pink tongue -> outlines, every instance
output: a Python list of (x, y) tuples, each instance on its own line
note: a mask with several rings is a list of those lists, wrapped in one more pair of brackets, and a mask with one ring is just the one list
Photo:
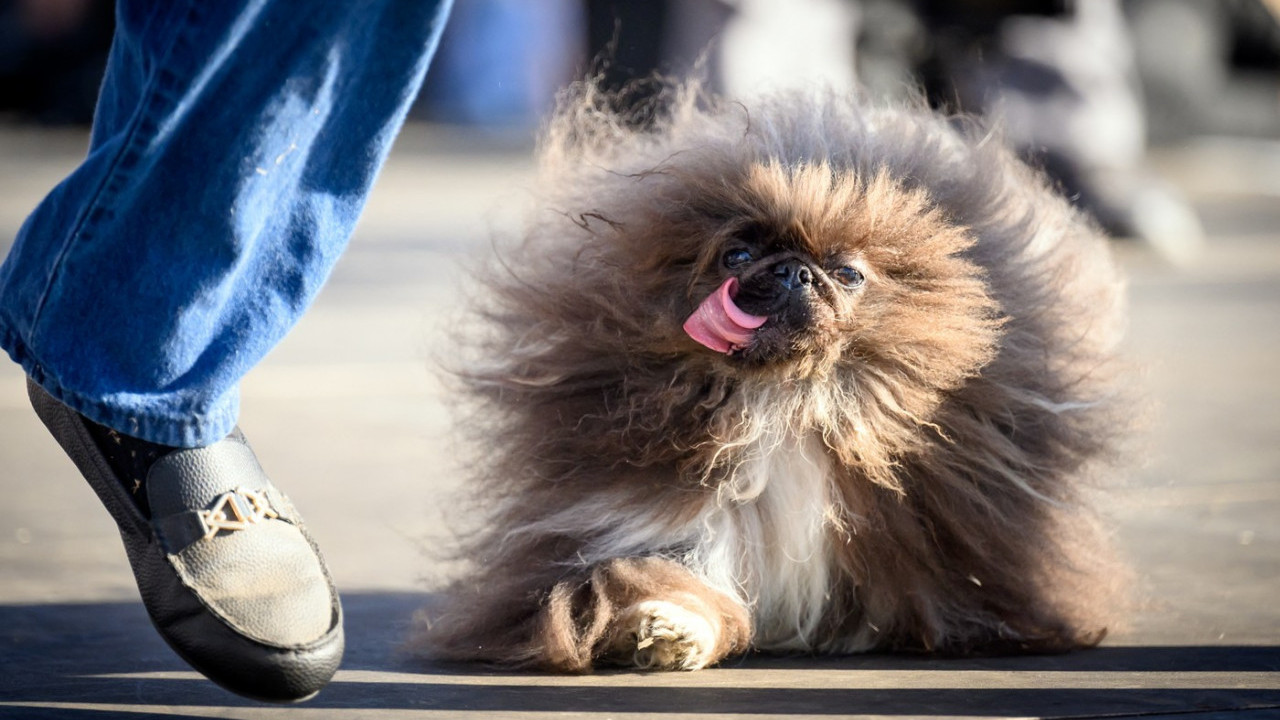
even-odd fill
[(717, 352), (729, 353), (744, 346), (752, 339), (753, 331), (767, 321), (768, 317), (751, 315), (742, 310), (733, 302), (732, 297), (737, 291), (737, 278), (729, 278), (714, 292), (705, 298), (683, 325), (685, 332), (696, 341)]

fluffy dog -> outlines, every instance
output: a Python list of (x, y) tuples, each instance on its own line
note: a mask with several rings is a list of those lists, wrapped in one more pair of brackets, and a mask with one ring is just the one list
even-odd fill
[(518, 241), (501, 248), (462, 375), (482, 458), (474, 483), (484, 520), (462, 547), (471, 563), (424, 626), (424, 641), (434, 656), (576, 673), (604, 663), (655, 669), (697, 669), (750, 649), (783, 652), (1063, 650), (1097, 643), (1105, 631), (1117, 567), (1086, 496), (1122, 430), (1113, 373), (1121, 289), (1104, 237), (992, 136), (919, 107), (878, 107), (836, 94), (781, 93), (747, 106), (704, 97), (694, 88), (672, 88), (665, 111), (637, 124), (587, 82), (569, 94), (542, 139), (536, 205)]

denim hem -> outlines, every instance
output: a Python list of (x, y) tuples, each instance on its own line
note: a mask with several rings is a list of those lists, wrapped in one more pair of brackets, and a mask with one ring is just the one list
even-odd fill
[(238, 395), (233, 391), (227, 401), (212, 410), (203, 412), (185, 412), (180, 408), (153, 408), (148, 412), (140, 412), (136, 407), (122, 409), (100, 399), (90, 397), (63, 387), (57, 380), (49, 376), (18, 334), (12, 330), (4, 319), (0, 317), (0, 343), (12, 359), (23, 368), (28, 377), (56, 399), (92, 421), (133, 437), (168, 446), (193, 448), (210, 445), (226, 437), (234, 428), (238, 415)]

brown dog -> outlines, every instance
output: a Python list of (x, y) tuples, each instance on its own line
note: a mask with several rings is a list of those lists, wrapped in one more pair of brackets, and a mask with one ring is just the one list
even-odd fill
[(476, 403), (474, 429), (484, 457), (474, 485), (487, 517), (463, 549), (472, 566), (447, 590), (448, 604), (428, 621), (423, 638), (435, 656), (575, 672), (604, 662), (658, 669), (696, 669), (749, 649), (833, 653), (886, 649), (945, 651), (1058, 650), (1097, 643), (1105, 630), (1117, 569), (1084, 495), (1122, 430), (1113, 381), (1121, 289), (1103, 237), (999, 142), (920, 108), (872, 107), (851, 96), (783, 94), (746, 106), (707, 99), (688, 88), (672, 90), (668, 115), (636, 129), (587, 83), (566, 99), (543, 140), (537, 203), (519, 242), (503, 250), (463, 379)]

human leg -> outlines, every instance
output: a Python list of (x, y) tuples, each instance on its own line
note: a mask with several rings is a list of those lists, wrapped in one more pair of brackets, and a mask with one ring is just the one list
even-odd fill
[[(343, 650), (340, 603), (324, 564), (292, 505), (267, 479), (241, 434), (232, 431), (236, 415), (236, 381), (293, 325), (322, 284), (351, 231), (366, 194), (424, 74), (450, 2), (384, 0), (308, 4), (279, 0), (141, 2), (120, 0), (117, 35), (100, 99), (88, 158), (29, 217), (0, 273), (0, 343), (28, 371), (33, 406), (116, 520), (150, 617), (167, 641), (198, 670), (237, 693), (277, 702), (301, 699), (317, 692), (335, 672)], [(156, 457), (132, 479), (112, 445), (144, 447)]]
[(237, 417), (237, 382), (292, 326), (314, 297), (343, 248), (374, 178), (424, 74), (448, 2), (299, 3), (288, 0), (251, 0), (211, 3), (188, 0), (176, 2), (120, 2), (117, 31), (87, 159), (29, 217), (0, 273), (0, 343), (49, 394), (96, 422), (159, 444), (193, 447), (218, 441), (229, 432)]

